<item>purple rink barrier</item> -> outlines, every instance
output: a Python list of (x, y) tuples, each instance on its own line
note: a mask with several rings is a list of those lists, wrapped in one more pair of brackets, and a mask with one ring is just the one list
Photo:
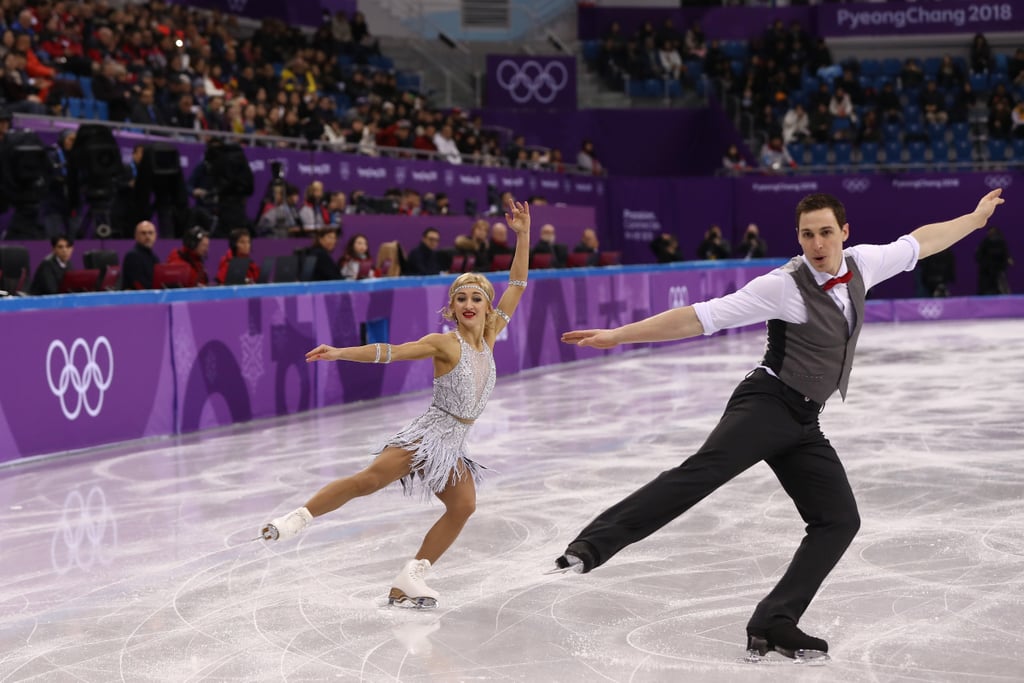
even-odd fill
[(486, 85), (485, 96), (487, 107), (546, 109), (560, 110), (576, 108), (576, 58), (567, 56), (536, 56), (488, 54), (486, 58)]
[(357, 9), (357, 0), (321, 0), (314, 2), (307, 0), (300, 2), (280, 2), (276, 0), (188, 0), (184, 2), (177, 0), (170, 0), (174, 4), (178, 4), (210, 10), (218, 10), (229, 15), (238, 15), (259, 21), (265, 18), (276, 18), (292, 25), (315, 27), (322, 23), (322, 11), (336, 12), (343, 9), (350, 18)]
[(52, 452), (150, 436), (174, 433), (173, 402), (175, 387), (171, 361), (171, 342), (168, 311), (165, 306), (132, 305), (74, 310), (40, 310), (3, 313), (5, 332), (0, 359), (0, 413), (0, 462), (23, 455)]
[[(384, 365), (344, 363), (305, 364), (304, 353), (317, 343), (359, 345), (364, 326), (371, 338), (399, 343), (451, 328), (437, 312), (445, 304), (450, 276), (341, 283), (298, 284), (81, 295), (0, 300), (0, 309), (7, 331), (0, 353), (4, 381), (0, 386), (0, 462), (36, 454), (60, 452), (137, 438), (166, 436), (338, 404), (427, 389), (431, 386), (431, 367), (427, 361)], [(536, 272), (509, 329), (497, 341), (495, 352), (500, 376), (530, 368), (619, 353), (624, 349), (602, 351), (561, 344), (559, 335), (567, 329), (621, 325), (667, 309), (727, 294), (776, 264), (765, 262), (742, 264), (703, 264)], [(1024, 296), (868, 302), (867, 321), (949, 320), (1024, 316)], [(504, 275), (493, 278), (499, 295), (506, 286)]]

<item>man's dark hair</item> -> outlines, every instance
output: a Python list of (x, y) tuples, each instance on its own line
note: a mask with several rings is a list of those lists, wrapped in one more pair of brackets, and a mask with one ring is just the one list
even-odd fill
[(72, 237), (68, 235), (57, 235), (50, 238), (51, 247), (56, 247), (60, 241), (65, 241), (70, 246), (74, 246), (74, 241)]
[(440, 232), (435, 228), (431, 227), (428, 227), (422, 232), (421, 237), (425, 238), (428, 234), (433, 233), (437, 233), (439, 237), (440, 236)]
[(816, 193), (805, 196), (797, 205), (795, 213), (796, 223), (798, 228), (800, 219), (803, 214), (824, 209), (828, 209), (832, 210), (836, 218), (840, 228), (847, 223), (846, 218), (845, 207), (839, 199), (832, 195), (825, 193)]
[(243, 236), (251, 236), (250, 231), (246, 228), (234, 228), (229, 234), (228, 240), (229, 242), (229, 247), (233, 254), (237, 249), (237, 244)]

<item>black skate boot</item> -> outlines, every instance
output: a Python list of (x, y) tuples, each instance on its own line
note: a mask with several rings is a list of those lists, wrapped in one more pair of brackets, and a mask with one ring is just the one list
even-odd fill
[(747, 661), (755, 662), (761, 661), (771, 650), (799, 662), (808, 662), (814, 660), (821, 662), (828, 661), (828, 645), (826, 641), (803, 633), (794, 623), (781, 623), (763, 630), (748, 628)]
[(578, 573), (588, 573), (594, 568), (596, 563), (595, 556), (589, 543), (582, 541), (577, 541), (569, 544), (564, 554), (555, 559), (555, 568), (548, 574), (573, 572)]

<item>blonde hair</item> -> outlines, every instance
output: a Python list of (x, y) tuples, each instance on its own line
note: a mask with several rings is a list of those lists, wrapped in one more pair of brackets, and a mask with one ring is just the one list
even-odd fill
[(448, 304), (441, 310), (441, 314), (446, 320), (455, 321), (455, 317), (452, 310), (452, 304), (457, 291), (464, 287), (480, 288), (487, 299), (489, 306), (486, 316), (486, 323), (488, 327), (493, 325), (495, 317), (494, 310), (494, 289), (492, 283), (484, 276), (478, 273), (471, 272), (459, 275), (450, 286)]

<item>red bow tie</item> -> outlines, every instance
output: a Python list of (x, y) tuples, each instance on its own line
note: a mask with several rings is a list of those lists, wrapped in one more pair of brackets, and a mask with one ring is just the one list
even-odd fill
[(835, 286), (839, 284), (844, 284), (850, 281), (853, 275), (852, 270), (848, 270), (846, 274), (841, 276), (832, 278), (822, 285), (823, 291), (828, 291)]

